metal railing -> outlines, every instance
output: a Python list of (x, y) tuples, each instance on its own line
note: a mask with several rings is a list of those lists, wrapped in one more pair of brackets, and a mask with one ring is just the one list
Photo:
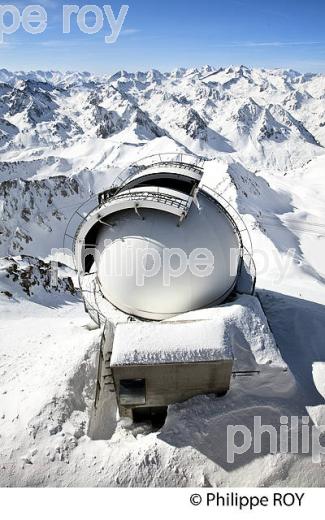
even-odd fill
[(63, 239), (63, 249), (69, 249), (73, 254), (75, 241), (77, 235), (80, 230), (81, 225), (86, 221), (90, 213), (92, 213), (98, 205), (98, 194), (94, 194), (88, 199), (82, 203), (72, 215), (67, 224)]
[(191, 197), (187, 200), (161, 191), (157, 187), (156, 191), (150, 191), (145, 188), (141, 191), (135, 191), (137, 192), (131, 190), (125, 191), (111, 198), (110, 201), (114, 201), (124, 199), (135, 201), (145, 201), (145, 200), (164, 204), (178, 208), (186, 210), (189, 206), (189, 199), (191, 202)]
[[(107, 198), (106, 202), (102, 201), (102, 206), (109, 203), (119, 200), (144, 201), (150, 201), (155, 202), (179, 209), (182, 209), (185, 214), (188, 213), (192, 200), (189, 196), (188, 200), (160, 191), (158, 187), (156, 191), (150, 191), (144, 188), (143, 191), (139, 191), (135, 192), (131, 190), (125, 191), (119, 194)], [(81, 208), (89, 204), (89, 200), (84, 203), (75, 213), (68, 223), (64, 237), (64, 249), (67, 245), (67, 238), (69, 238), (72, 252), (74, 253), (76, 240), (82, 227), (84, 222), (88, 220), (98, 207), (98, 200), (97, 198), (95, 208), (85, 216), (82, 213)], [(77, 215), (79, 219), (79, 224), (71, 229), (72, 218)]]
[[(94, 273), (88, 274), (86, 273), (82, 274), (78, 273), (79, 287), (83, 297), (85, 309), (93, 321), (100, 327), (103, 325), (105, 326), (107, 322), (107, 317), (98, 309), (96, 295), (98, 293), (98, 289), (96, 287), (96, 276)], [(84, 287), (83, 280), (89, 279), (93, 277), (90, 281), (90, 286)]]
[(203, 184), (199, 186), (202, 191), (212, 198), (213, 200), (218, 202), (220, 207), (229, 216), (230, 216), (232, 221), (235, 225), (237, 232), (240, 236), (241, 242), (246, 249), (252, 256), (253, 248), (251, 239), (250, 234), (246, 225), (242, 217), (237, 210), (233, 207), (231, 203), (227, 200), (218, 192), (213, 188), (207, 185)]
[(141, 159), (133, 163), (123, 170), (113, 181), (112, 188), (118, 188), (119, 191), (139, 173), (147, 168), (160, 165), (181, 167), (188, 169), (194, 169), (203, 174), (203, 169), (206, 159), (204, 158), (184, 153), (170, 153), (166, 152), (166, 153), (155, 154)]
[(198, 188), (215, 202), (217, 202), (220, 208), (230, 220), (238, 237), (240, 242), (241, 262), (241, 267), (245, 266), (247, 273), (251, 278), (251, 288), (250, 293), (253, 294), (255, 290), (256, 280), (256, 266), (253, 257), (253, 247), (251, 237), (245, 221), (236, 209), (232, 205), (229, 201), (228, 201), (219, 193), (215, 189), (203, 184)]
[(133, 176), (140, 172), (141, 170), (162, 162), (166, 165), (181, 166), (189, 169), (193, 168), (203, 173), (203, 166), (207, 159), (184, 153), (171, 153), (165, 153), (156, 154), (140, 159), (123, 170), (112, 182), (106, 192), (94, 194), (81, 204), (73, 214), (68, 223), (64, 234), (63, 243), (63, 248), (66, 249), (74, 250), (75, 238), (79, 232), (82, 224), (99, 204), (99, 196), (117, 188), (120, 190), (125, 182), (131, 180)]
[(257, 271), (256, 270), (256, 265), (252, 255), (247, 251), (245, 247), (243, 247), (242, 252), (242, 264), (246, 271), (250, 276), (251, 280), (251, 285), (250, 294), (254, 294), (255, 290), (256, 282)]

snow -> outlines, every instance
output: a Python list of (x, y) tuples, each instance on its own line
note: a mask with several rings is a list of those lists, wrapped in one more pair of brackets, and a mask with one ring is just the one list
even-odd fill
[[(259, 415), (264, 423), (279, 428), (280, 416), (298, 417), (309, 416), (316, 426), (324, 425), (325, 303), (324, 239), (325, 167), (325, 76), (245, 67), (207, 68), (192, 70), (180, 69), (171, 73), (126, 73), (100, 77), (79, 73), (39, 72), (23, 74), (0, 70), (0, 145), (1, 151), (0, 174), (0, 254), (2, 258), (0, 272), (0, 486), (325, 486), (323, 466), (313, 463), (310, 454), (271, 453), (266, 445), (258, 456), (250, 451), (229, 464), (225, 460), (228, 424), (244, 424), (252, 431), (252, 418)], [(264, 366), (257, 376), (232, 378), (230, 391), (225, 397), (201, 396), (169, 407), (165, 425), (158, 432), (145, 425), (132, 425), (122, 421), (112, 421), (110, 440), (91, 440), (87, 434), (96, 381), (96, 358), (101, 332), (92, 325), (79, 298), (63, 280), (57, 292), (48, 287), (47, 269), (37, 261), (51, 258), (51, 249), (62, 247), (64, 230), (74, 210), (94, 193), (106, 187), (131, 162), (158, 152), (191, 152), (210, 160), (206, 167), (204, 182), (215, 188), (241, 213), (251, 233), (257, 270), (258, 294), (280, 353), (278, 354), (258, 306), (245, 313), (248, 301), (233, 301), (232, 327), (240, 322), (240, 342), (235, 334), (235, 346), (248, 343), (247, 351), (234, 353), (248, 366)], [(32, 265), (30, 296), (21, 284)], [(214, 309), (204, 311), (204, 320), (218, 323)], [(222, 306), (217, 313), (229, 316), (231, 307)], [(111, 309), (112, 319), (121, 321), (121, 314)], [(185, 320), (198, 320), (198, 315), (190, 313)], [(71, 273), (62, 271), (62, 280)], [(44, 111), (36, 111), (43, 102)], [(116, 411), (112, 402), (112, 418)]]
[(244, 295), (237, 298), (234, 302), (214, 308), (195, 311), (180, 315), (173, 319), (158, 323), (152, 323), (143, 322), (118, 324), (115, 331), (114, 344), (111, 362), (113, 366), (167, 363), (207, 362), (225, 359), (234, 359), (234, 370), (258, 370), (259, 365), (265, 365), (286, 368), (277, 347), (260, 304), (256, 297)]
[[(77, 439), (80, 431), (84, 433), (87, 422), (87, 400), (89, 408), (92, 401), (92, 388), (87, 389), (88, 374), (95, 374), (95, 358), (98, 339), (98, 331), (89, 332), (85, 326), (88, 320), (83, 314), (81, 302), (74, 301), (66, 302), (61, 298), (61, 306), (54, 300), (51, 306), (23, 301), (6, 303), (1, 297), (1, 336), (0, 357), (1, 361), (0, 420), (1, 427), (0, 478), (1, 485), (31, 485), (30, 476), (25, 474), (24, 467), (37, 467), (40, 472), (34, 479), (43, 485), (48, 485), (47, 473), (43, 471), (47, 460), (63, 460), (67, 451), (77, 445)], [(69, 432), (64, 435), (62, 430), (66, 430), (69, 417)]]
[(119, 324), (116, 328), (113, 351), (111, 361), (112, 366), (172, 363), (206, 362), (227, 359), (232, 359), (232, 352), (231, 347), (224, 339), (224, 330), (216, 324), (208, 321), (194, 321), (183, 323), (139, 323)]
[(218, 331), (218, 344), (227, 345), (231, 345), (234, 359), (234, 370), (255, 370), (264, 365), (272, 366), (284, 369), (287, 367), (281, 356), (259, 300), (256, 296), (242, 295), (236, 297), (231, 303), (222, 305), (217, 308), (212, 308), (195, 311), (174, 318), (174, 322), (181, 321), (187, 324), (187, 320), (196, 320), (203, 319), (210, 320), (213, 325)]
[(285, 369), (287, 368), (278, 350), (260, 303), (256, 297), (244, 295), (237, 298), (234, 302), (214, 308), (199, 310), (180, 315), (173, 319), (158, 323), (125, 323), (117, 325), (115, 333), (113, 350), (111, 360), (112, 366), (127, 365), (140, 365), (144, 364), (153, 365), (157, 363), (184, 363), (216, 361), (223, 359), (234, 359), (234, 371), (257, 371), (265, 365)]
[(325, 400), (325, 363), (323, 362), (314, 362), (313, 365), (313, 379), (315, 383), (316, 388), (318, 391), (323, 397)]

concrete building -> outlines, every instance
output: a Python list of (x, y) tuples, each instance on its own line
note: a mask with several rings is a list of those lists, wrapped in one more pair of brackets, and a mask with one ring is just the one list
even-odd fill
[[(249, 233), (241, 217), (221, 195), (204, 184), (204, 161), (185, 154), (161, 154), (140, 161), (123, 171), (109, 188), (83, 205), (70, 220), (65, 236), (64, 247), (72, 249), (87, 312), (104, 330), (100, 349), (94, 415), (91, 428), (95, 437), (99, 435), (100, 426), (107, 423), (114, 395), (121, 416), (140, 419), (146, 416), (153, 417), (169, 405), (205, 393), (224, 394), (228, 391), (235, 361), (232, 338), (221, 336), (227, 322), (216, 324), (220, 306), (238, 294), (254, 294), (255, 272)], [(209, 308), (213, 308), (213, 319), (200, 318), (188, 319), (187, 314)], [(185, 316), (183, 321), (174, 321), (180, 316)], [(203, 259), (205, 269), (202, 273)]]
[(161, 410), (166, 409), (169, 404), (186, 400), (198, 394), (214, 393), (219, 396), (224, 395), (228, 391), (233, 367), (233, 356), (231, 348), (219, 343), (218, 331), (210, 319), (201, 321), (148, 323), (134, 323), (120, 324), (116, 327), (110, 366), (112, 371), (119, 410), (122, 417), (128, 416), (134, 419), (153, 416)]

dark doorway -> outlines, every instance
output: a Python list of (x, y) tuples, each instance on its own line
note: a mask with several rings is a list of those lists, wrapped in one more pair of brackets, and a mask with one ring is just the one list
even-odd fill
[(164, 424), (166, 420), (167, 414), (167, 406), (163, 406), (161, 407), (151, 407), (135, 408), (132, 410), (133, 414), (133, 419), (134, 423), (146, 422), (150, 421), (155, 429), (160, 429)]

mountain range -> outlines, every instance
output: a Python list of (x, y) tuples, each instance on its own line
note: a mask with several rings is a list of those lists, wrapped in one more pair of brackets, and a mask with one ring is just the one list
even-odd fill
[[(26, 73), (0, 70), (0, 435), (0, 485), (7, 486), (230, 486), (321, 486), (325, 484), (323, 466), (312, 462), (310, 455), (267, 453), (247, 457), (230, 469), (222, 463), (222, 452), (227, 452), (226, 426), (236, 417), (237, 424), (250, 425), (253, 416), (261, 416), (264, 424), (279, 425), (280, 417), (308, 415), (315, 426), (325, 425), (325, 266), (325, 74), (303, 74), (292, 70), (255, 69), (244, 66), (206, 67), (170, 71), (120, 72), (99, 76), (86, 72), (35, 71)], [(160, 431), (153, 432), (145, 425), (117, 424), (112, 414), (111, 441), (91, 441), (86, 433), (93, 402), (96, 382), (96, 358), (101, 334), (87, 316), (78, 292), (75, 274), (54, 251), (62, 247), (64, 234), (71, 217), (83, 203), (111, 185), (127, 166), (144, 157), (172, 152), (185, 153), (205, 159), (203, 183), (214, 189), (242, 215), (251, 236), (257, 273), (257, 292), (280, 351), (289, 368), (287, 374), (234, 378), (231, 392), (222, 399), (204, 395), (169, 407), (166, 423)], [(51, 286), (50, 274), (52, 258), (61, 261), (57, 288)]]

